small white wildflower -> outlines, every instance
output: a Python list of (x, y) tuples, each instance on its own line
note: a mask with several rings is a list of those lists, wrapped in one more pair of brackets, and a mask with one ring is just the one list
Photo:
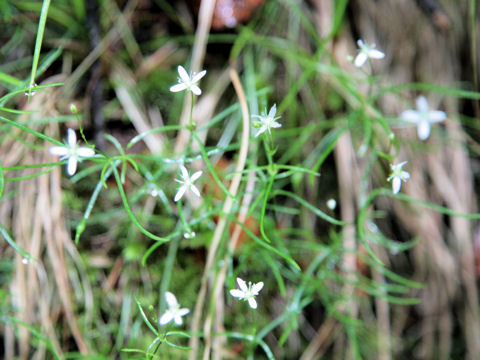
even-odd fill
[(327, 206), (330, 210), (334, 210), (336, 208), (336, 204), (337, 204), (335, 199), (332, 198), (327, 201)]
[(259, 128), (258, 132), (256, 133), (255, 137), (259, 137), (258, 136), (266, 131), (270, 134), (271, 134), (271, 128), (278, 128), (282, 126), (282, 125), (275, 120), (281, 117), (275, 117), (276, 111), (276, 104), (274, 104), (271, 108), (267, 116), (266, 112), (266, 108), (263, 115), (254, 115), (251, 117), (258, 118), (259, 118), (259, 121), (254, 121), (254, 126)]
[(60, 156), (60, 160), (68, 159), (67, 168), (67, 173), (71, 176), (75, 174), (78, 162), (81, 162), (83, 158), (91, 157), (95, 154), (94, 150), (88, 147), (79, 147), (77, 144), (77, 140), (75, 132), (73, 129), (68, 129), (67, 139), (67, 143), (63, 146), (56, 146), (50, 147), (49, 152), (54, 155)]
[(195, 237), (196, 235), (196, 233), (192, 231), (190, 232), (185, 232), (183, 236), (184, 236), (185, 239), (190, 239)]
[(170, 87), (170, 92), (179, 92), (185, 90), (190, 91), (197, 96), (203, 93), (197, 84), (201, 78), (205, 76), (207, 70), (203, 70), (199, 72), (189, 75), (183, 66), (178, 66), (177, 70), (179, 75), (178, 83)]
[(164, 314), (160, 317), (159, 321), (160, 325), (165, 325), (174, 319), (175, 325), (182, 325), (183, 321), (182, 322), (182, 317), (188, 314), (190, 310), (187, 308), (180, 308), (180, 307), (174, 294), (170, 292), (166, 292), (165, 297), (168, 307)]
[(148, 183), (148, 184), (145, 191), (150, 195), (153, 197), (161, 196), (160, 195), (161, 189), (157, 187), (157, 185), (153, 183)]
[(197, 171), (190, 177), (188, 172), (186, 168), (182, 165), (180, 165), (181, 175), (182, 179), (180, 180), (176, 179), (174, 180), (182, 184), (179, 188), (175, 196), (174, 201), (176, 202), (181, 199), (187, 190), (191, 190), (196, 196), (200, 197), (200, 193), (197, 187), (192, 183), (195, 181), (202, 175), (202, 171)]
[(392, 189), (394, 194), (397, 194), (400, 190), (402, 181), (406, 182), (410, 177), (410, 174), (407, 172), (402, 170), (402, 167), (408, 162), (406, 161), (396, 165), (392, 164), (391, 163), (391, 168), (392, 172), (387, 180), (388, 181), (392, 181)]
[(22, 264), (26, 265), (30, 263), (29, 262), (28, 258), (22, 258)]
[(249, 306), (253, 309), (257, 309), (257, 303), (255, 298), (263, 287), (265, 283), (261, 282), (253, 284), (250, 282), (248, 282), (248, 287), (245, 281), (237, 277), (236, 280), (238, 285), (240, 289), (234, 289), (230, 290), (230, 294), (235, 297), (239, 298), (241, 300), (248, 300)]
[(419, 96), (416, 100), (417, 110), (407, 110), (403, 112), (400, 116), (403, 121), (416, 124), (417, 126), (417, 132), (420, 139), (424, 140), (428, 138), (430, 133), (430, 123), (443, 122), (446, 118), (446, 113), (442, 111), (434, 110), (429, 110), (428, 102), (424, 96)]
[(354, 66), (359, 67), (363, 66), (366, 61), (370, 58), (375, 59), (381, 59), (385, 57), (385, 54), (375, 48), (376, 46), (375, 44), (367, 45), (369, 44), (362, 42), (364, 41), (360, 39), (356, 42), (359, 47), (359, 52), (356, 57), (354, 61)]

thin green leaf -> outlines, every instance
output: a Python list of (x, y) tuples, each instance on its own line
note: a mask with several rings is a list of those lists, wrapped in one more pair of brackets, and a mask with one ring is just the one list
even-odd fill
[(146, 315), (139, 300), (135, 297), (135, 302), (136, 302), (143, 320), (153, 333), (158, 337), (158, 332), (155, 327), (151, 324)]
[(274, 190), (273, 192), (273, 196), (279, 195), (282, 196), (286, 196), (292, 198), (305, 207), (321, 218), (335, 225), (347, 225), (350, 223), (344, 221), (338, 220), (326, 214), (317, 208), (312, 205), (302, 198), (295, 194), (287, 191), (281, 190)]
[(0, 222), (0, 233), (8, 244), (17, 252), (23, 257), (29, 260), (30, 261), (38, 261), (26, 251), (16, 244), (16, 243), (10, 236), (8, 232), (2, 224)]
[(125, 193), (122, 184), (120, 177), (115, 165), (111, 164), (115, 178), (117, 183), (117, 187), (119, 191), (125, 209), (129, 217), (137, 228), (144, 234), (150, 238), (157, 241), (163, 242), (167, 242), (169, 240), (156, 235), (150, 232), (143, 227), (138, 221), (132, 212), (130, 207)]
[(36, 39), (32, 65), (30, 84), (32, 87), (35, 83), (35, 81), (38, 64), (44, 35), (46, 23), (48, 12), (50, 5), (51, 0), (44, 0), (41, 10)]
[(52, 344), (49, 339), (45, 337), (38, 331), (32, 326), (24, 322), (17, 318), (8, 316), (7, 319), (25, 328), (31, 332), (38, 340), (45, 344), (46, 347), (54, 357), (56, 359), (61, 360), (62, 358), (55, 350)]

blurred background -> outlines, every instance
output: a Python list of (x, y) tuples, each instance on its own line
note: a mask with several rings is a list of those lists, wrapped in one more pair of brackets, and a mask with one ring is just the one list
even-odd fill
[[(78, 118), (70, 110), (71, 103), (77, 107), (86, 139), (106, 154), (116, 154), (136, 135), (162, 126), (187, 124), (190, 99), (167, 90), (177, 82), (177, 65), (208, 72), (201, 84), (203, 94), (195, 100), (193, 117), (211, 161), (225, 185), (229, 185), (240, 145), (241, 114), (228, 71), (231, 65), (240, 73), (251, 114), (258, 114), (276, 103), (283, 127), (276, 132), (275, 162), (320, 172), (321, 177), (300, 173), (275, 181), (276, 189), (291, 192), (328, 216), (350, 223), (342, 226), (326, 221), (303, 203), (281, 193), (269, 200), (264, 219), (255, 200), (262, 193), (261, 184), (253, 190), (244, 227), (230, 253), (224, 245), (216, 259), (228, 263), (226, 289), (231, 288), (238, 273), (264, 284), (254, 322), (223, 293), (213, 293), (211, 283), (206, 297), (218, 308), (200, 311), (200, 331), (206, 318), (215, 313), (212, 333), (257, 333), (272, 354), (258, 346), (252, 350), (246, 337), (229, 335), (221, 341), (213, 340), (212, 358), (341, 359), (480, 359), (480, 322), (478, 288), (480, 269), (480, 229), (477, 215), (459, 216), (478, 213), (479, 161), (479, 4), (473, 0), (285, 0), (271, 1), (55, 0), (50, 3), (36, 79), (37, 85), (64, 84), (39, 90), (32, 96), (8, 95), (29, 84), (42, 0), (0, 0), (0, 115), (59, 140), (66, 138), (66, 128), (78, 129)], [(225, 195), (211, 178), (202, 182), (202, 204), (194, 199), (183, 210), (195, 226), (196, 237), (187, 241), (178, 236), (160, 246), (137, 230), (124, 208), (113, 175), (104, 189), (99, 181), (102, 164), (84, 161), (78, 174), (69, 179), (63, 167), (31, 168), (20, 165), (55, 162), (45, 141), (3, 121), (0, 128), (0, 159), (5, 179), (0, 205), (0, 231), (5, 241), (0, 242), (0, 352), (5, 359), (110, 359), (145, 358), (145, 354), (121, 351), (128, 348), (146, 350), (155, 338), (139, 314), (138, 300), (153, 324), (165, 306), (162, 294), (169, 289), (193, 315), (211, 242)], [(172, 201), (178, 173), (166, 160), (199, 154), (199, 146), (189, 145), (188, 131), (155, 132), (126, 151), (138, 155), (139, 169), (127, 167), (123, 187), (136, 218), (154, 234), (172, 234), (179, 229), (178, 208)], [(429, 140), (419, 141), (415, 127), (406, 127), (398, 118), (404, 110), (413, 109), (418, 95), (427, 97), (431, 109), (446, 111), (447, 121), (433, 126)], [(398, 198), (374, 190), (389, 187), (390, 164), (404, 161), (411, 176)], [(276, 248), (292, 257), (300, 267), (300, 272), (253, 241), (263, 223)], [(387, 54), (358, 69), (353, 64), (359, 38)], [(203, 358), (204, 350), (194, 352), (161, 345), (151, 359)], [(251, 140), (247, 168), (267, 163), (262, 144)], [(235, 224), (231, 219), (223, 234), (225, 245), (234, 234)], [(102, 188), (87, 219), (82, 222), (96, 188)], [(12, 247), (12, 242), (36, 259), (31, 262)], [(173, 341), (187, 347), (190, 340), (180, 337)], [(192, 331), (191, 314), (182, 330)], [(3, 107), (33, 112), (9, 113)], [(248, 189), (247, 172), (241, 186)], [(336, 200), (336, 206), (327, 206), (328, 199)], [(204, 347), (208, 330), (198, 346)], [(245, 201), (247, 189), (237, 198)]]

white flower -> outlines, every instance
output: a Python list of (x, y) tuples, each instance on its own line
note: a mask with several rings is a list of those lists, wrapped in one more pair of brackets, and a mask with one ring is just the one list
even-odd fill
[(146, 192), (152, 196), (155, 197), (160, 196), (161, 190), (161, 189), (157, 187), (158, 186), (153, 183), (149, 183), (146, 188)]
[(166, 292), (165, 297), (168, 307), (165, 313), (161, 316), (159, 321), (160, 325), (165, 325), (174, 319), (175, 325), (182, 325), (183, 321), (182, 322), (182, 317), (188, 314), (190, 310), (187, 308), (181, 308), (176, 299), (175, 295), (170, 292)]
[(271, 108), (267, 116), (266, 114), (266, 110), (263, 115), (253, 115), (252, 117), (258, 118), (261, 120), (257, 121), (254, 121), (254, 125), (255, 127), (259, 127), (259, 129), (255, 137), (259, 137), (258, 136), (266, 131), (270, 134), (271, 132), (271, 128), (278, 128), (282, 126), (280, 123), (276, 122), (276, 118), (277, 119), (281, 117), (275, 117), (276, 111), (276, 104), (274, 104)]
[(203, 70), (197, 73), (194, 73), (190, 75), (186, 72), (185, 68), (179, 65), (177, 69), (178, 70), (179, 78), (178, 77), (179, 83), (170, 87), (170, 92), (179, 92), (184, 90), (191, 91), (194, 95), (199, 95), (202, 93), (201, 89), (197, 86), (198, 81), (206, 74), (206, 70)]
[(326, 204), (327, 204), (327, 206), (330, 210), (334, 210), (335, 209), (337, 204), (335, 199), (332, 198), (328, 200)]
[(359, 47), (359, 52), (356, 57), (354, 61), (354, 65), (357, 67), (361, 67), (366, 62), (368, 58), (377, 59), (381, 59), (385, 57), (384, 53), (376, 49), (375, 48), (376, 44), (369, 45), (365, 43), (360, 39), (357, 43)]
[(402, 167), (408, 162), (406, 161), (396, 165), (392, 164), (391, 163), (391, 168), (392, 172), (387, 180), (388, 181), (392, 181), (392, 189), (394, 194), (397, 194), (400, 190), (402, 181), (406, 182), (410, 177), (410, 174), (407, 172), (402, 170)]
[(179, 188), (175, 196), (174, 201), (176, 202), (181, 199), (187, 190), (191, 190), (196, 196), (200, 197), (200, 193), (197, 187), (192, 183), (195, 181), (202, 175), (202, 171), (197, 171), (190, 177), (188, 172), (186, 168), (182, 165), (180, 165), (181, 175), (182, 179), (180, 180), (176, 179), (174, 180), (182, 184)]
[(195, 238), (196, 234), (194, 231), (190, 231), (192, 232), (185, 232), (183, 235), (185, 239), (190, 239)]
[(238, 285), (240, 289), (234, 289), (230, 290), (230, 294), (235, 297), (239, 298), (241, 300), (248, 300), (249, 306), (253, 309), (257, 309), (257, 303), (255, 298), (263, 287), (265, 283), (261, 282), (254, 284), (249, 282), (248, 287), (245, 281), (237, 277), (236, 280)]
[(68, 159), (67, 168), (67, 172), (71, 177), (76, 171), (78, 161), (79, 163), (84, 158), (90, 157), (95, 154), (94, 150), (88, 147), (78, 147), (77, 142), (75, 131), (71, 129), (68, 129), (67, 139), (67, 143), (63, 146), (56, 146), (50, 147), (49, 152), (54, 155), (60, 156), (60, 160)]
[(424, 140), (428, 138), (430, 133), (430, 123), (440, 122), (446, 120), (446, 113), (442, 111), (434, 110), (429, 110), (428, 102), (424, 96), (420, 96), (416, 98), (417, 110), (407, 110), (403, 112), (400, 116), (403, 121), (417, 124), (417, 129), (418, 135), (421, 140)]

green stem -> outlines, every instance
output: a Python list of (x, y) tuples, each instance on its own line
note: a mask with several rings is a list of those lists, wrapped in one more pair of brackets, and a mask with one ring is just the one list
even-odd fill
[(147, 230), (140, 224), (131, 210), (125, 193), (123, 187), (118, 171), (116, 168), (116, 164), (111, 164), (111, 168), (113, 169), (114, 176), (116, 180), (118, 189), (125, 209), (129, 217), (136, 227), (145, 235), (154, 240), (167, 243), (168, 239), (157, 236)]
[(196, 125), (193, 120), (193, 115), (194, 99), (194, 95), (191, 91), (191, 101), (190, 112), (189, 121), (190, 125), (189, 125), (191, 133), (192, 132), (193, 132), (195, 128)]
[(208, 157), (208, 155), (203, 145), (203, 144), (196, 133), (192, 131), (191, 133), (197, 142), (203, 159), (204, 160), (207, 167), (207, 168), (214, 179), (219, 186), (226, 195), (233, 199), (236, 199), (223, 184), (216, 173), (215, 170)]
[[(30, 86), (33, 87), (35, 83), (36, 72), (37, 70), (43, 38), (46, 24), (47, 16), (51, 0), (44, 0), (42, 7), (38, 26), (38, 30), (35, 45), (35, 49), (33, 58), (32, 69), (31, 73)], [(29, 93), (29, 95), (31, 91), (31, 87)]]
[(186, 231), (186, 232), (191, 233), (192, 231), (189, 225), (184, 216), (183, 211), (182, 201), (180, 199), (177, 204), (179, 217), (182, 224)]
[(271, 176), (265, 192), (262, 208), (260, 222), (260, 228), (261, 234), (263, 238), (266, 242), (271, 243), (271, 241), (266, 234), (264, 228), (264, 224), (266, 208), (269, 196), (272, 189), (274, 180), (274, 176)]

